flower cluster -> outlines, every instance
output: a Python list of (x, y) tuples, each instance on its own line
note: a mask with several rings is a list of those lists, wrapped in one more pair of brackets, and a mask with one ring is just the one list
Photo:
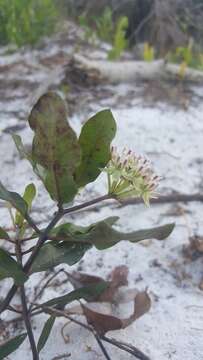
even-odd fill
[(135, 197), (141, 197), (146, 205), (149, 205), (150, 198), (155, 198), (157, 194), (155, 191), (158, 185), (160, 178), (156, 175), (152, 169), (151, 164), (149, 160), (142, 156), (138, 156), (130, 150), (124, 149), (120, 156), (116, 147), (112, 147), (111, 152), (111, 159), (105, 169), (106, 173), (107, 171), (108, 179), (109, 193), (118, 199), (121, 199), (134, 196)]

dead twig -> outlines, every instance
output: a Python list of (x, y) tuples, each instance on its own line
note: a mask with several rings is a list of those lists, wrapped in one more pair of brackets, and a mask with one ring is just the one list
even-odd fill
[[(195, 193), (197, 194), (185, 194), (176, 193), (164, 196), (162, 196), (158, 197), (160, 198), (152, 199), (150, 200), (150, 204), (157, 205), (162, 204), (173, 203), (184, 202), (182, 203), (195, 202), (203, 202), (203, 194)], [(122, 207), (130, 205), (139, 205), (143, 204), (143, 199), (133, 198), (131, 199), (127, 199), (113, 205), (114, 208)], [(92, 207), (91, 211), (96, 211), (99, 209), (103, 208), (107, 205), (105, 204), (100, 204), (102, 205)], [(89, 213), (90, 209), (89, 210), (88, 208), (84, 211)]]
[(72, 322), (84, 328), (92, 333), (97, 341), (102, 351), (106, 358), (106, 359), (110, 359), (110, 358), (103, 345), (102, 340), (109, 343), (114, 346), (118, 347), (118, 348), (127, 352), (135, 357), (140, 360), (151, 360), (146, 355), (139, 350), (133, 346), (129, 344), (109, 338), (105, 336), (100, 336), (95, 330), (92, 326), (85, 324), (66, 313), (66, 311), (62, 311), (54, 308), (48, 307), (43, 307), (44, 312), (54, 315), (58, 317), (64, 317), (68, 319)]
[[(172, 194), (164, 196), (160, 196), (160, 197), (155, 199), (151, 199), (151, 204), (162, 204), (166, 203), (183, 202), (195, 202), (195, 201), (199, 202), (203, 202), (203, 194), (198, 194), (200, 193), (194, 194), (183, 194), (176, 193)], [(133, 199), (128, 199), (124, 201), (123, 200), (120, 206), (124, 206), (130, 204), (139, 204), (143, 203), (142, 199), (135, 199), (131, 198)]]
[(55, 273), (48, 279), (47, 280), (40, 290), (38, 291), (40, 292), (36, 292), (33, 300), (32, 303), (29, 308), (29, 311), (31, 311), (34, 303), (41, 297), (46, 289), (53, 279), (55, 279), (58, 275), (60, 273), (64, 271), (65, 270), (61, 269), (59, 270)]
[(68, 343), (70, 339), (69, 336), (70, 335), (65, 335), (64, 331), (67, 326), (72, 322), (70, 320), (64, 324), (61, 329), (61, 336), (62, 336), (65, 343)]
[(63, 354), (55, 357), (51, 360), (58, 360), (66, 358), (71, 356), (71, 354), (69, 353), (65, 353), (67, 354)]
[(137, 357), (138, 359), (143, 360), (150, 360), (148, 356), (147, 356), (142, 352), (138, 349), (132, 345), (121, 341), (119, 339), (119, 341), (115, 339), (106, 337), (107, 336), (102, 336), (102, 340), (107, 342), (113, 345), (114, 345), (120, 349), (128, 352)]

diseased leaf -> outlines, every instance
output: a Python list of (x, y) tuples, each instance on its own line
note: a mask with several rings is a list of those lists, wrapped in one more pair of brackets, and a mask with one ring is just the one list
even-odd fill
[(101, 169), (104, 168), (110, 159), (110, 145), (115, 135), (116, 131), (116, 124), (113, 116), (110, 110), (104, 110), (99, 112), (88, 120), (84, 125), (81, 132), (79, 139), (79, 143), (81, 147), (82, 153), (82, 157), (81, 162), (78, 168), (77, 168), (75, 177), (76, 181), (79, 186), (84, 186), (89, 183), (94, 181), (98, 176), (101, 172)]
[(1, 226), (0, 228), (0, 239), (10, 239), (9, 235), (7, 233)]
[(6, 359), (5, 358), (16, 350), (17, 350), (19, 346), (23, 343), (27, 335), (28, 334), (23, 334), (18, 336), (17, 336), (9, 340), (1, 345), (0, 346), (0, 360)]
[(28, 120), (31, 128), (35, 133), (33, 140), (31, 157), (33, 162), (35, 163), (34, 169), (43, 181), (47, 190), (52, 198), (53, 199), (62, 204), (72, 201), (77, 192), (78, 188), (74, 180), (73, 175), (80, 161), (80, 149), (75, 132), (73, 130), (69, 125), (67, 121), (67, 112), (65, 103), (61, 97), (56, 93), (48, 92), (41, 97), (35, 105), (32, 110)]
[(47, 307), (56, 306), (63, 307), (69, 303), (75, 300), (83, 299), (87, 301), (93, 301), (101, 294), (103, 293), (108, 286), (108, 283), (104, 281), (100, 281), (100, 282), (96, 284), (92, 284), (88, 286), (84, 287), (74, 290), (66, 295), (55, 298), (42, 304), (42, 306), (49, 306)]
[(8, 202), (24, 216), (27, 214), (28, 207), (27, 204), (24, 200), (19, 194), (15, 192), (11, 192), (7, 190), (1, 182), (0, 183), (0, 199), (4, 200)]
[[(28, 210), (28, 213), (31, 209), (32, 203), (36, 195), (36, 189), (34, 184), (32, 183), (28, 185), (27, 185), (25, 189), (25, 191), (23, 197), (24, 200), (27, 204)], [(21, 228), (23, 224), (24, 221), (24, 217), (18, 212), (17, 211), (16, 216), (15, 223)]]
[(46, 344), (47, 341), (49, 337), (54, 324), (56, 318), (54, 316), (50, 316), (48, 320), (46, 322), (44, 326), (38, 342), (37, 347), (38, 352), (39, 352), (43, 349)]
[(131, 242), (137, 242), (148, 239), (153, 239), (162, 240), (169, 236), (173, 229), (175, 224), (169, 224), (154, 228), (141, 230), (128, 233), (120, 232), (112, 228), (112, 224), (119, 218), (116, 217), (111, 217), (104, 220), (91, 225), (88, 227), (78, 227), (75, 225), (69, 223), (60, 225), (61, 226), (56, 227), (52, 233), (56, 236), (56, 238), (64, 241), (68, 241), (88, 243), (94, 245), (97, 249), (102, 250), (110, 247), (123, 240), (127, 240)]
[(89, 324), (94, 327), (98, 334), (105, 335), (109, 331), (123, 329), (130, 325), (132, 323), (147, 312), (148, 312), (151, 306), (151, 301), (146, 291), (138, 293), (135, 297), (134, 302), (134, 313), (127, 318), (122, 319), (115, 316), (111, 314), (105, 314), (101, 312), (96, 311), (91, 304), (81, 305), (85, 316)]
[(49, 242), (43, 245), (31, 268), (31, 273), (37, 272), (46, 271), (53, 268), (58, 265), (65, 263), (71, 266), (76, 263), (82, 258), (86, 251), (91, 248), (91, 244), (73, 243), (69, 243), (65, 242), (59, 243), (53, 242)]
[(17, 285), (21, 285), (27, 280), (27, 276), (26, 275), (21, 268), (19, 264), (4, 250), (0, 248), (0, 279), (9, 278), (9, 277), (13, 278), (16, 284)]

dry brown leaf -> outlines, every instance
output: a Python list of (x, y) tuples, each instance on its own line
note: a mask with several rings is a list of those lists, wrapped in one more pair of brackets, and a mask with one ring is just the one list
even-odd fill
[(108, 279), (112, 284), (113, 286), (118, 288), (119, 287), (123, 286), (128, 285), (128, 278), (129, 270), (127, 266), (123, 265), (122, 265), (114, 268), (110, 274), (109, 273)]
[(203, 290), (203, 279), (202, 279), (199, 285), (199, 288), (202, 292)]
[(146, 291), (138, 293), (135, 297), (134, 302), (134, 313), (127, 318), (122, 319), (110, 314), (106, 314), (96, 311), (92, 308), (90, 303), (86, 305), (82, 305), (83, 311), (88, 323), (96, 330), (98, 334), (103, 335), (109, 331), (123, 329), (131, 324), (140, 317), (144, 315), (145, 313), (149, 311), (151, 305), (151, 301), (149, 296)]
[(109, 331), (121, 329), (122, 327), (122, 320), (114, 316), (101, 313), (95, 311), (91, 309), (87, 306), (83, 306), (83, 311), (88, 323), (89, 324), (94, 328), (99, 335), (103, 335)]
[[(113, 269), (113, 271), (109, 274), (108, 278), (109, 282), (109, 286), (107, 288), (96, 300), (100, 302), (114, 302), (116, 294), (119, 288), (128, 284), (128, 280), (127, 279), (129, 271), (127, 267), (123, 265), (121, 265)], [(75, 289), (92, 284), (96, 284), (104, 280), (103, 278), (79, 272), (74, 271), (71, 275), (70, 277), (70, 281)]]
[(69, 279), (71, 283), (75, 289), (85, 286), (87, 286), (93, 284), (97, 284), (104, 280), (102, 277), (91, 275), (85, 273), (74, 271), (71, 274)]
[(123, 328), (125, 328), (131, 324), (133, 322), (142, 316), (147, 312), (150, 310), (151, 304), (151, 300), (147, 292), (145, 291), (144, 291), (137, 294), (134, 301), (134, 313), (128, 318), (123, 320)]
[(195, 235), (188, 240), (190, 240), (190, 244), (186, 247), (183, 248), (184, 255), (192, 261), (196, 260), (197, 259), (202, 256), (203, 256), (203, 237), (196, 235)]

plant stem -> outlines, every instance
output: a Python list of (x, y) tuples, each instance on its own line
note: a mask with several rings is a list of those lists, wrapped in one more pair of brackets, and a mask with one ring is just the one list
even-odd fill
[[(29, 271), (41, 248), (44, 243), (48, 238), (49, 233), (63, 216), (71, 213), (85, 208), (95, 204), (104, 200), (107, 200), (112, 198), (112, 196), (108, 194), (105, 195), (97, 198), (87, 202), (72, 207), (64, 210), (61, 209), (57, 212), (52, 220), (45, 230), (40, 234), (38, 241), (31, 254), (23, 269), (27, 275)], [(18, 287), (15, 285), (13, 285), (6, 297), (0, 304), (0, 314), (6, 309), (13, 298), (16, 292)], [(38, 230), (39, 231), (37, 227), (36, 230)]]
[(78, 211), (85, 208), (93, 205), (97, 203), (102, 201), (111, 199), (112, 197), (112, 195), (107, 194), (105, 195), (104, 195), (95, 199), (89, 201), (73, 207), (66, 209), (63, 210), (63, 215), (68, 214), (73, 212)]
[(31, 254), (23, 269), (26, 274), (28, 273), (33, 263), (39, 252), (41, 247), (47, 239), (50, 232), (58, 222), (61, 218), (64, 215), (60, 212), (62, 211), (58, 211), (50, 223), (44, 231), (39, 237), (38, 241)]
[(21, 286), (21, 295), (22, 311), (23, 317), (28, 335), (29, 340), (30, 342), (33, 358), (33, 360), (39, 360), (39, 356), (35, 342), (35, 341), (34, 337), (30, 320), (29, 312), (28, 310), (27, 303), (24, 286)]
[[(39, 252), (41, 247), (43, 244), (47, 239), (49, 233), (56, 224), (60, 219), (62, 216), (63, 215), (59, 212), (58, 211), (50, 223), (41, 235), (40, 235), (37, 243), (33, 250), (33, 251), (28, 260), (23, 268), (24, 272), (27, 274), (29, 271), (35, 259)], [(8, 293), (6, 297), (2, 302), (0, 305), (0, 313), (4, 311), (7, 307), (14, 296), (16, 292), (18, 287), (14, 284)]]
[[(22, 314), (23, 318), (26, 328), (33, 356), (33, 360), (39, 360), (39, 356), (35, 342), (34, 335), (33, 333), (29, 315), (28, 307), (27, 306), (27, 302), (26, 298), (24, 285), (21, 285), (20, 288), (21, 299), (22, 309)], [(21, 249), (20, 236), (20, 231), (18, 228), (17, 232), (16, 247), (16, 255), (18, 264), (22, 266), (22, 256)]]
[(96, 340), (102, 351), (104, 355), (107, 360), (111, 360), (110, 356), (108, 355), (107, 351), (102, 342), (100, 336), (96, 333), (97, 332), (93, 330), (92, 333), (93, 333)]
[(51, 281), (57, 277), (59, 273), (63, 272), (63, 269), (60, 269), (55, 273), (47, 280), (43, 286), (40, 290), (38, 290), (40, 291), (35, 293), (34, 298), (29, 308), (29, 313), (31, 312), (34, 304), (37, 300), (37, 299), (41, 297), (43, 293), (50, 283)]
[(64, 317), (68, 319), (74, 323), (90, 331), (95, 337), (102, 351), (106, 358), (106, 359), (110, 359), (108, 354), (107, 353), (105, 347), (105, 353), (102, 348), (101, 344), (103, 345), (101, 341), (103, 340), (104, 341), (109, 343), (114, 346), (115, 346), (124, 351), (131, 354), (135, 357), (140, 360), (150, 360), (150, 358), (143, 353), (138, 349), (131, 345), (123, 342), (118, 341), (114, 339), (109, 338), (104, 335), (100, 335), (96, 332), (92, 326), (85, 324), (82, 322), (74, 318), (73, 316), (69, 315), (64, 311), (49, 307), (45, 307), (41, 306), (45, 313), (46, 313), (57, 316), (58, 317)]
[(129, 344), (120, 341), (114, 340), (116, 339), (105, 337), (107, 336), (103, 336), (101, 337), (103, 341), (110, 343), (110, 344), (115, 346), (122, 350), (123, 350), (135, 356), (137, 359), (142, 360), (149, 360), (151, 359), (147, 356), (145, 354), (135, 347)]
[(27, 213), (25, 217), (25, 218), (28, 224), (29, 224), (32, 229), (33, 227), (33, 229), (37, 234), (41, 234), (40, 230), (36, 225), (32, 219)]
[(84, 328), (89, 331), (93, 334), (104, 355), (107, 360), (111, 360), (101, 340), (102, 340), (98, 333), (96, 331), (92, 326), (84, 324), (84, 323), (67, 314), (67, 313), (57, 309), (48, 307), (42, 307), (43, 310), (48, 313), (56, 315), (56, 316), (68, 318), (69, 320)]

